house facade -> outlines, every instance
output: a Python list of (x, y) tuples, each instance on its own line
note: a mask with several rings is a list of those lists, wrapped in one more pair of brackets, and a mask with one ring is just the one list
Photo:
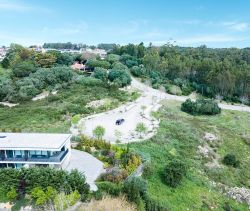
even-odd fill
[(56, 134), (34, 133), (0, 133), (0, 168), (10, 167), (13, 168), (29, 167), (38, 166), (48, 166), (52, 167), (65, 169), (68, 165), (70, 160), (71, 151), (70, 142), (71, 134)]

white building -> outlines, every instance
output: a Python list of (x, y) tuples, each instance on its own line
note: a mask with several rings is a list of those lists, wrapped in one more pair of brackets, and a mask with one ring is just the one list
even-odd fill
[(107, 53), (104, 49), (100, 49), (96, 48), (96, 49), (87, 48), (83, 48), (79, 51), (84, 54), (84, 53), (88, 53), (93, 54), (100, 56), (101, 59), (105, 59), (107, 57)]
[(71, 134), (56, 134), (34, 133), (0, 133), (0, 168), (8, 167), (17, 168), (23, 167), (42, 166), (48, 166), (65, 169), (68, 165), (70, 160), (71, 151), (70, 142)]

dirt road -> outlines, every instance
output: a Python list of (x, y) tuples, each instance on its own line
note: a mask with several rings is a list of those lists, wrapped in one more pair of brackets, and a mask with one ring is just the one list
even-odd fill
[[(118, 140), (123, 143), (142, 140), (139, 134), (135, 132), (136, 125), (140, 122), (144, 123), (148, 129), (147, 134), (143, 136), (143, 139), (148, 139), (154, 135), (158, 126), (159, 122), (151, 116), (151, 111), (156, 111), (161, 107), (160, 100), (171, 100), (184, 101), (189, 97), (185, 96), (179, 96), (171, 95), (161, 91), (152, 88), (144, 84), (133, 78), (132, 82), (131, 87), (139, 90), (142, 92), (142, 96), (134, 102), (131, 102), (116, 109), (107, 112), (94, 115), (88, 117), (80, 120), (79, 125), (84, 124), (84, 129), (82, 133), (88, 136), (93, 136), (92, 132), (95, 127), (99, 125), (103, 126), (105, 128), (105, 132), (104, 139), (114, 143)], [(250, 112), (250, 107), (244, 106), (231, 105), (223, 104), (218, 104), (222, 109), (226, 109), (233, 110)], [(125, 122), (121, 125), (115, 125), (116, 120), (121, 118), (125, 119)], [(72, 128), (72, 133), (77, 133), (77, 130)]]

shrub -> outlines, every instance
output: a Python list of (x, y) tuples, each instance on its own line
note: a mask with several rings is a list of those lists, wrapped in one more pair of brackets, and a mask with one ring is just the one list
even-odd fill
[(193, 115), (203, 115), (201, 114), (209, 115), (213, 115), (218, 114), (222, 111), (221, 110), (218, 105), (218, 103), (213, 100), (209, 99), (199, 99), (194, 102), (191, 101), (191, 99), (187, 99), (186, 101), (182, 103), (181, 108), (182, 111), (189, 113)]
[(78, 115), (74, 115), (71, 119), (72, 124), (75, 125), (80, 121), (81, 117), (81, 115), (77, 114)]
[(110, 63), (108, 61), (104, 61), (95, 59), (89, 59), (87, 63), (88, 66), (93, 68), (98, 67), (100, 67), (106, 69), (110, 68)]
[(97, 183), (98, 190), (101, 192), (104, 192), (112, 196), (119, 196), (121, 194), (122, 190), (123, 187), (121, 183), (114, 183), (107, 181), (103, 181), (105, 182), (101, 182)]
[(137, 124), (136, 127), (135, 131), (139, 133), (140, 134), (140, 138), (142, 138), (142, 135), (146, 133), (147, 132), (147, 128), (145, 124), (142, 122), (141, 122)]
[(40, 187), (33, 188), (31, 192), (31, 197), (32, 197), (34, 201), (35, 199), (35, 204), (38, 206), (44, 205), (49, 201), (53, 201), (57, 194), (57, 191), (55, 189), (50, 186), (48, 186), (45, 191)]
[(130, 149), (128, 148), (125, 150), (123, 150), (120, 156), (121, 161), (121, 165), (126, 169), (131, 173), (141, 164), (141, 158), (136, 152), (128, 150)]
[(182, 91), (180, 87), (175, 85), (168, 85), (170, 86), (166, 86), (166, 89), (167, 93), (174, 95), (179, 95), (177, 96), (182, 95)]
[(18, 64), (13, 68), (13, 72), (16, 77), (22, 77), (29, 76), (29, 74), (34, 72), (36, 71), (36, 67), (35, 67), (34, 63), (33, 63), (29, 61), (26, 61), (22, 62)]
[(126, 166), (125, 167), (125, 168), (128, 173), (129, 174), (130, 174), (135, 171), (140, 164), (141, 164), (141, 160), (140, 156), (136, 154), (132, 154), (128, 160), (128, 162)]
[(80, 200), (81, 196), (77, 190), (76, 190), (72, 192), (66, 196), (67, 201), (68, 201), (70, 206), (73, 206), (76, 202)]
[(120, 87), (124, 87), (125, 86), (130, 85), (132, 80), (130, 75), (127, 70), (125, 70), (113, 69), (109, 71), (108, 78), (110, 81), (116, 84)]
[(99, 86), (103, 86), (103, 81), (102, 81), (99, 79), (92, 77), (79, 77), (77, 78), (76, 79), (76, 83), (84, 85), (90, 87)]
[(97, 66), (94, 70), (93, 74), (91, 76), (98, 79), (104, 81), (102, 82), (106, 82), (108, 77), (107, 70), (103, 68), (98, 67)]
[(101, 174), (99, 178), (100, 181), (107, 181), (115, 183), (119, 183), (126, 179), (128, 175), (128, 173), (124, 170), (119, 169), (118, 167), (113, 167), (115, 168), (110, 169), (105, 173)]
[(150, 162), (145, 162), (143, 169), (143, 173), (142, 174), (143, 178), (145, 178), (151, 176), (153, 174), (154, 168), (153, 164)]
[(140, 177), (129, 177), (124, 183), (124, 192), (126, 193), (128, 200), (133, 202), (138, 203), (142, 197), (143, 198), (146, 195), (147, 191), (147, 184), (145, 180)]
[(105, 128), (101, 126), (96, 126), (94, 130), (93, 131), (93, 136), (94, 134), (95, 138), (100, 139), (102, 139), (103, 135), (104, 137), (105, 132)]
[(239, 167), (240, 163), (239, 160), (237, 160), (235, 155), (231, 154), (226, 154), (224, 157), (222, 162), (226, 165), (231, 166), (233, 166), (235, 168)]
[(91, 148), (89, 146), (85, 146), (84, 151), (88, 153), (91, 153)]
[(177, 187), (181, 182), (183, 178), (186, 174), (187, 168), (185, 164), (182, 161), (174, 159), (175, 160), (173, 160), (167, 164), (164, 170), (163, 177), (164, 175), (164, 182), (168, 185), (172, 187)]
[(146, 70), (144, 66), (142, 65), (138, 65), (140, 66), (133, 66), (131, 69), (132, 76), (133, 75), (137, 77), (140, 77), (146, 74)]
[(167, 207), (169, 206), (165, 203), (167, 202), (163, 203), (162, 201), (158, 201), (157, 199), (153, 199), (148, 195), (150, 194), (146, 194), (143, 198), (145, 203), (145, 209), (151, 211), (166, 211), (171, 210)]
[(10, 191), (7, 192), (7, 196), (8, 200), (12, 201), (16, 200), (16, 199), (18, 195), (18, 194), (15, 188), (13, 186)]
[(112, 69), (121, 70), (127, 70), (128, 68), (128, 67), (120, 62), (116, 62), (112, 64)]
[(115, 54), (108, 54), (106, 59), (107, 59), (108, 62), (113, 63), (118, 62), (120, 58), (120, 56)]

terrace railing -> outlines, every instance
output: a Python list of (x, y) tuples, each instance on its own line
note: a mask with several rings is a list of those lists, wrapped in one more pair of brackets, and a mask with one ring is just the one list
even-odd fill
[(24, 157), (19, 157), (17, 156), (12, 158), (8, 158), (4, 156), (1, 156), (0, 159), (0, 163), (1, 161), (18, 162), (26, 162), (43, 163), (60, 163), (68, 153), (69, 152), (68, 148), (66, 151), (62, 151), (60, 152), (56, 155), (50, 157), (44, 156), (34, 156), (28, 157), (22, 156)]

